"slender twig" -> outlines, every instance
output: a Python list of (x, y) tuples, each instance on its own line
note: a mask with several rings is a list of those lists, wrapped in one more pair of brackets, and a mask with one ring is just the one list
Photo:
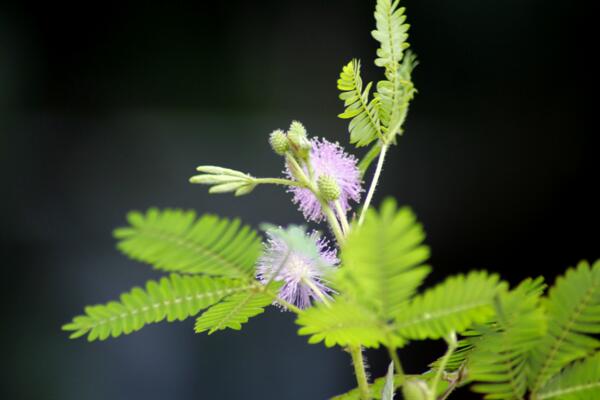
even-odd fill
[(436, 397), (437, 387), (447, 364), (451, 356), (455, 350), (457, 346), (457, 342), (456, 335), (453, 330), (448, 336), (446, 340), (448, 347), (446, 352), (440, 361), (436, 373), (432, 382), (430, 386), (430, 392), (427, 400), (435, 400)]
[[(320, 200), (323, 213), (326, 217), (329, 224), (336, 238), (337, 242), (341, 245), (345, 240), (345, 236), (334, 213), (327, 203), (326, 201)], [(318, 197), (318, 192), (314, 194)]]
[(398, 355), (397, 353), (397, 349), (394, 347), (387, 347), (390, 358), (393, 362), (394, 364), (394, 368), (396, 372), (396, 375), (401, 375), (402, 377), (401, 381), (405, 380), (404, 379), (404, 373), (403, 368)]
[(290, 179), (274, 178), (254, 178), (252, 182), (252, 183), (261, 184), (271, 184), (291, 186), (302, 187), (306, 187), (306, 185), (305, 184), (298, 181), (288, 180)]
[(328, 307), (330, 307), (330, 302), (327, 298), (322, 292), (314, 283), (311, 279), (302, 279), (302, 282), (309, 287), (312, 291), (319, 299), (321, 301)]
[(379, 153), (379, 157), (375, 172), (368, 191), (358, 222), (359, 227), (363, 223), (366, 213), (369, 207), (371, 202), (381, 173), (385, 158), (388, 147), (388, 143), (383, 143), (381, 148), (381, 152)]
[(350, 229), (346, 214), (343, 209), (341, 205), (341, 203), (339, 199), (334, 202), (334, 206), (338, 215), (338, 217), (340, 221), (343, 232), (346, 236), (348, 234)]
[(362, 349), (358, 346), (350, 346), (349, 348), (352, 358), (356, 377), (359, 389), (360, 397), (361, 400), (371, 400), (371, 396), (368, 382), (366, 374), (364, 362), (362, 353)]
[(447, 388), (443, 394), (437, 399), (439, 400), (446, 400), (450, 395), (458, 386), (462, 381), (464, 377), (464, 370), (465, 364), (463, 363), (460, 367), (457, 372), (456, 378), (450, 380), (449, 384)]

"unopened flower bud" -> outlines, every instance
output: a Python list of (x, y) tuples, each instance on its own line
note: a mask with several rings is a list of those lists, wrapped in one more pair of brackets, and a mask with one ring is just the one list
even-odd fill
[(425, 381), (418, 379), (408, 379), (403, 383), (402, 388), (402, 392), (405, 400), (426, 400), (430, 398), (430, 389)]
[(284, 155), (288, 151), (289, 147), (288, 139), (285, 133), (281, 130), (276, 130), (271, 133), (269, 140), (271, 147), (276, 154), (280, 155)]
[(325, 201), (334, 201), (339, 199), (341, 191), (339, 186), (336, 181), (331, 175), (324, 174), (319, 176), (317, 182), (319, 192)]
[(307, 133), (305, 127), (301, 123), (297, 121), (293, 121), (290, 126), (287, 137), (293, 149), (297, 155), (304, 159), (308, 156), (311, 148), (311, 144), (307, 137)]

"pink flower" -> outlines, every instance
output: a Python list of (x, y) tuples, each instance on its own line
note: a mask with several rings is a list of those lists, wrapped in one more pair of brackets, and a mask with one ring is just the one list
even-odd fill
[[(347, 212), (351, 209), (350, 200), (359, 203), (362, 190), (360, 172), (357, 166), (357, 159), (352, 155), (345, 153), (342, 147), (337, 144), (332, 143), (324, 139), (313, 138), (311, 141), (310, 162), (312, 166), (314, 175), (314, 182), (316, 182), (321, 175), (328, 175), (334, 179), (340, 188), (340, 195), (339, 200), (344, 211)], [(298, 205), (304, 216), (309, 221), (320, 222), (324, 217), (319, 200), (316, 197), (309, 189), (297, 187), (291, 187), (287, 190), (293, 194), (293, 202)], [(286, 175), (292, 179), (295, 179), (286, 165)]]
[(302, 309), (308, 308), (311, 304), (311, 299), (320, 301), (324, 298), (330, 298), (331, 289), (326, 286), (326, 275), (333, 270), (338, 262), (336, 251), (328, 248), (328, 243), (324, 238), (320, 238), (317, 232), (313, 231), (309, 236), (303, 227), (291, 225), (287, 229), (277, 228), (270, 228), (267, 232), (268, 237), (263, 255), (259, 259), (257, 265), (257, 278), (264, 284), (270, 281), (283, 282), (278, 294), (281, 299)]

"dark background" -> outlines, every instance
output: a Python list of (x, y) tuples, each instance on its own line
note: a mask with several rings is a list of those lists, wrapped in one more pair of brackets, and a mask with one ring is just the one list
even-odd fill
[[(0, 8), (0, 142), (2, 290), (0, 393), (7, 399), (322, 399), (354, 387), (349, 357), (341, 351), (308, 344), (297, 335), (292, 315), (272, 310), (248, 323), (242, 333), (229, 331), (207, 336), (193, 334), (193, 321), (149, 326), (138, 333), (106, 342), (69, 341), (59, 327), (89, 303), (104, 302), (158, 274), (118, 254), (111, 236), (112, 229), (123, 224), (127, 210), (170, 206), (241, 217), (250, 224), (303, 222), (285, 192), (268, 186), (246, 197), (209, 196), (204, 188), (186, 183), (198, 164), (220, 164), (268, 177), (282, 170), (281, 160), (270, 152), (266, 139), (270, 130), (287, 127), (292, 118), (303, 121), (311, 133), (347, 144), (347, 123), (335, 117), (342, 110), (335, 84), (341, 66), (354, 56), (362, 59), (364, 80), (378, 79), (382, 71), (372, 65), (376, 43), (370, 36), (374, 1), (202, 2), (137, 6), (125, 4), (3, 4)], [(542, 274), (552, 281), (557, 274), (582, 259), (594, 260), (600, 256), (597, 205), (598, 163), (592, 137), (597, 133), (584, 126), (583, 105), (592, 72), (585, 73), (586, 52), (578, 49), (583, 42), (582, 3), (532, 0), (407, 1), (412, 44), (421, 62), (413, 77), (419, 90), (398, 146), (392, 149), (375, 202), (388, 194), (413, 207), (427, 229), (435, 272), (427, 281), (431, 285), (449, 274), (480, 268), (495, 270), (514, 283), (527, 276)], [(443, 348), (442, 344), (427, 342), (400, 351), (408, 372), (420, 372)], [(387, 362), (382, 352), (368, 351), (373, 376), (383, 375)]]

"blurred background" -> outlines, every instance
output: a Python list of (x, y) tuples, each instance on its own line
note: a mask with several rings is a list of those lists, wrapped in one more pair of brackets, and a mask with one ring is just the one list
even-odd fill
[[(241, 218), (255, 226), (264, 221), (280, 224), (303, 222), (287, 194), (275, 187), (263, 187), (246, 197), (208, 196), (206, 189), (186, 182), (199, 164), (220, 164), (262, 176), (278, 175), (282, 161), (270, 151), (266, 136), (275, 128), (286, 128), (292, 119), (302, 120), (311, 134), (348, 144), (347, 123), (335, 117), (343, 109), (335, 85), (341, 67), (353, 57), (362, 58), (364, 80), (378, 80), (383, 72), (372, 64), (377, 43), (371, 37), (374, 1), (348, 1), (147, 3), (141, 7), (127, 4), (2, 3), (0, 7), (0, 151), (1, 206), (2, 302), (0, 393), (4, 399), (290, 399), (323, 399), (355, 387), (349, 356), (338, 349), (327, 350), (297, 337), (292, 315), (271, 310), (248, 323), (242, 332), (227, 331), (210, 336), (193, 334), (193, 319), (180, 323), (151, 325), (138, 333), (106, 342), (69, 341), (59, 327), (89, 304), (105, 302), (159, 274), (118, 254), (110, 232), (123, 224), (126, 211), (154, 206), (187, 208)], [(584, 74), (584, 54), (570, 49), (583, 41), (582, 3), (536, 0), (438, 1), (403, 0), (412, 26), (410, 43), (422, 62), (413, 75), (419, 92), (411, 108), (404, 135), (390, 154), (374, 204), (388, 194), (413, 207), (427, 230), (435, 271), (426, 283), (434, 284), (449, 274), (480, 268), (498, 271), (513, 284), (530, 275), (543, 275), (549, 280), (580, 260), (600, 258), (597, 197), (591, 195), (598, 184), (598, 148), (592, 144), (594, 132), (583, 123), (583, 97), (592, 74)], [(407, 371), (419, 372), (444, 349), (442, 343), (426, 342), (400, 351)], [(368, 351), (373, 377), (383, 375), (387, 362), (383, 352)], [(458, 398), (480, 398), (462, 391)]]

